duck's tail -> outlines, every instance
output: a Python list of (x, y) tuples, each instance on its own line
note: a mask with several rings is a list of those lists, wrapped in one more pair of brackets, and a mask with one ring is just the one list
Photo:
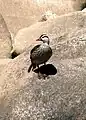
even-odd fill
[(31, 64), (29, 67), (28, 72), (30, 72), (33, 65)]

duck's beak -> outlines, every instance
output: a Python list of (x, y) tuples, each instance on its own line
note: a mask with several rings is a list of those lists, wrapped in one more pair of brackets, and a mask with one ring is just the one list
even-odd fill
[(41, 39), (36, 39), (36, 41), (41, 41)]

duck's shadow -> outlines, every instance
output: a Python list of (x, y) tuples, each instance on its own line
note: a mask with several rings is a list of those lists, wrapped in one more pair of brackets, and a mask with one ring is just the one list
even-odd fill
[(35, 73), (39, 73), (40, 72), (42, 74), (44, 74), (48, 76), (49, 75), (55, 75), (57, 72), (57, 70), (55, 66), (51, 64), (49, 64), (41, 66), (38, 70), (38, 68), (34, 70)]

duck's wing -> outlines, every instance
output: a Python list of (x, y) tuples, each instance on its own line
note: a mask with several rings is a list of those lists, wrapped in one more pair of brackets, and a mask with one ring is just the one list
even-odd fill
[(41, 45), (37, 45), (31, 50), (30, 54), (30, 58), (32, 58), (35, 54), (36, 53), (37, 53), (40, 46)]
[(40, 47), (40, 45), (36, 45), (31, 51), (30, 54), (31, 54), (35, 51)]

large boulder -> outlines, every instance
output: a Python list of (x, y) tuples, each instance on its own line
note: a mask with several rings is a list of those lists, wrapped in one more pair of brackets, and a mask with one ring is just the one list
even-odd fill
[(86, 0), (71, 0), (74, 1), (73, 6), (74, 9), (80, 11), (84, 9), (85, 7), (86, 9)]
[[(86, 57), (86, 33), (85, 35), (86, 31), (86, 28), (81, 28), (83, 29), (76, 29), (74, 30), (68, 34), (66, 34), (66, 33), (59, 37), (57, 37), (59, 38), (54, 40), (55, 43), (57, 43), (53, 45), (53, 42), (51, 43), (54, 51), (56, 51), (56, 52), (53, 53), (57, 55), (55, 56), (58, 56), (58, 59), (67, 59), (65, 58), (70, 59), (71, 58), (72, 59), (80, 57)], [(56, 50), (57, 48), (57, 51)]]
[(41, 66), (39, 70), (40, 70), (41, 73), (44, 73), (49, 76), (46, 76), (45, 79), (42, 75), (40, 79), (39, 80), (37, 71), (28, 73), (28, 69), (30, 65), (30, 62), (28, 50), (13, 60), (8, 64), (4, 65), (2, 71), (0, 71), (0, 119), (3, 120), (10, 120), (8, 119), (17, 120), (21, 120), (19, 119), (26, 120), (73, 120), (80, 119), (78, 120), (86, 119), (86, 91), (86, 57), (81, 58), (71, 59), (59, 60), (57, 55), (53, 53), (53, 55), (49, 61), (48, 60), (47, 66)]
[(48, 19), (52, 19), (57, 17), (57, 15), (51, 11), (46, 11), (42, 16), (39, 21), (40, 22), (47, 21)]
[(0, 0), (0, 7), (1, 5), (0, 10), (1, 14), (3, 15), (12, 34), (16, 34), (19, 29), (29, 26), (34, 23), (38, 21), (45, 12), (49, 10), (58, 15), (62, 15), (65, 14), (78, 10), (77, 6), (81, 5), (82, 3), (83, 2), (78, 3), (77, 1), (69, 0), (32, 0), (34, 1), (30, 0), (22, 0), (24, 1), (20, 0)]
[[(35, 40), (43, 33), (44, 33), (48, 34), (51, 40), (51, 45), (52, 45), (54, 40), (56, 40), (56, 42), (58, 45), (60, 50), (57, 51), (59, 51), (58, 55), (60, 56), (60, 52), (63, 50), (64, 55), (65, 54), (67, 54), (67, 55), (65, 55), (65, 57), (68, 56), (68, 53), (69, 50), (71, 45), (73, 51), (73, 48), (75, 52), (74, 44), (78, 43), (77, 44), (79, 48), (76, 48), (78, 49), (80, 48), (81, 49), (79, 45), (78, 44), (80, 36), (81, 38), (82, 36), (82, 40), (85, 35), (86, 19), (86, 13), (84, 12), (73, 12), (75, 13), (68, 14), (58, 17), (54, 18), (44, 22), (39, 22), (31, 26), (20, 30), (17, 34), (14, 39), (14, 43), (13, 47), (14, 51), (19, 54), (20, 53), (21, 53), (25, 50), (31, 45), (34, 43), (38, 43)], [(64, 52), (65, 51), (62, 48), (63, 45), (64, 49), (67, 49), (67, 52)], [(78, 37), (78, 40), (75, 40), (76, 41), (75, 43), (72, 41), (75, 41), (72, 39), (77, 39)], [(67, 45), (66, 47), (68, 41), (69, 43), (69, 48)], [(84, 42), (82, 42), (82, 43), (84, 47)], [(69, 54), (69, 58), (72, 54), (72, 52), (70, 56)], [(80, 51), (83, 51), (83, 47), (82, 50)], [(78, 51), (76, 49), (76, 52), (75, 53)], [(80, 35), (79, 33), (80, 31)], [(83, 33), (83, 37), (82, 35)], [(55, 46), (54, 47), (55, 49)], [(76, 54), (75, 55), (76, 57)]]
[(17, 33), (18, 30), (31, 25), (36, 22), (40, 20), (43, 14), (49, 10), (58, 15), (61, 15), (76, 11), (84, 9), (86, 6), (86, 0), (22, 0), (24, 1), (20, 0), (0, 0), (0, 12), (4, 17), (6, 21), (10, 31), (13, 35)]
[[(10, 119), (15, 120), (23, 119), (28, 120), (34, 120), (38, 119), (39, 120), (43, 120), (47, 119), (48, 120), (59, 119), (63, 120), (76, 119), (85, 119), (86, 117), (85, 111), (86, 111), (85, 105), (86, 101), (86, 80), (85, 82), (86, 76), (86, 54), (85, 56), (86, 50), (86, 42), (85, 44), (86, 37), (85, 32), (86, 34), (85, 21), (82, 22), (83, 17), (79, 16), (77, 16), (77, 18), (81, 17), (81, 23), (80, 21), (76, 22), (71, 22), (72, 26), (72, 29), (75, 28), (72, 31), (70, 27), (67, 29), (67, 33), (62, 34), (60, 30), (58, 34), (57, 33), (57, 32), (59, 28), (54, 28), (55, 32), (54, 35), (51, 30), (50, 28), (50, 37), (52, 38), (51, 42), (51, 46), (53, 51), (53, 54), (51, 58), (48, 62), (46, 66), (41, 66), (39, 70), (40, 70), (41, 73), (40, 80), (38, 74), (38, 70), (34, 70), (36, 71), (28, 73), (28, 69), (31, 63), (30, 62), (30, 55), (29, 53), (32, 48), (32, 46), (29, 48), (22, 54), (14, 59), (9, 61), (7, 60), (0, 60), (0, 113), (0, 119), (3, 120), (3, 119), (8, 120)], [(69, 23), (64, 25), (69, 26), (71, 26)], [(59, 18), (59, 22), (62, 20), (61, 17)], [(56, 22), (57, 24), (57, 17), (56, 20), (52, 25)], [(46, 73), (46, 76), (42, 75)], [(44, 24), (42, 23), (40, 22), (40, 24)], [(36, 35), (40, 35), (38, 34), (36, 33)], [(72, 34), (67, 34), (70, 33)]]
[(0, 58), (10, 58), (11, 56), (12, 42), (10, 33), (4, 20), (4, 19), (0, 13)]

